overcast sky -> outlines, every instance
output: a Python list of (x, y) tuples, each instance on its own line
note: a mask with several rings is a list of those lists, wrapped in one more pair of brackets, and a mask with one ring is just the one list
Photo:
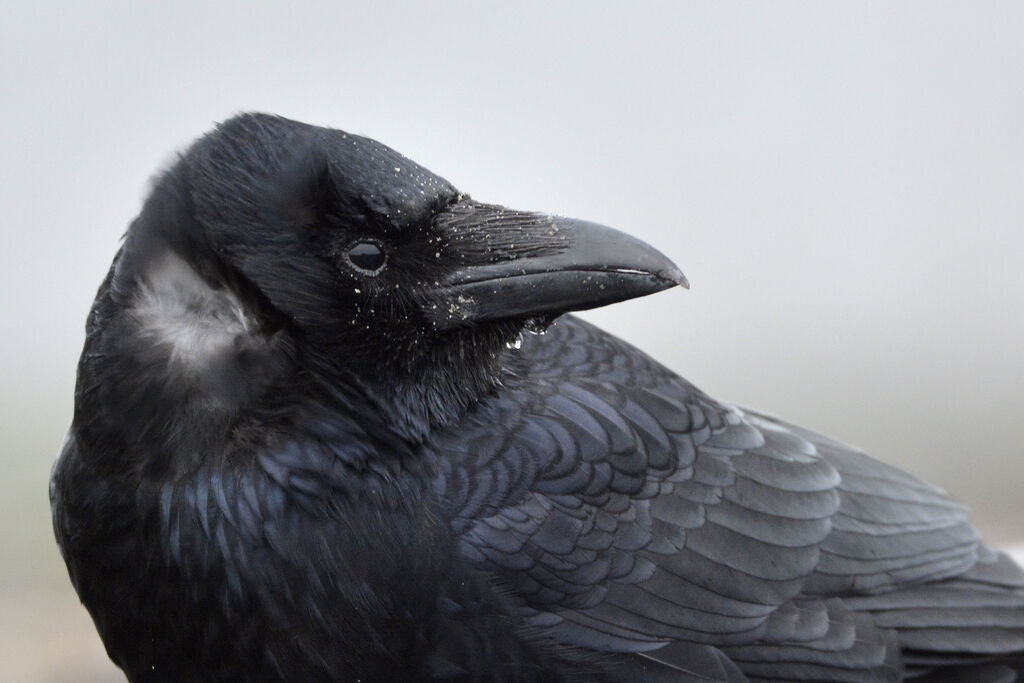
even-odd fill
[(3, 350), (0, 540), (8, 586), (66, 582), (49, 530), (45, 480), (71, 414), (74, 374), (87, 309), (152, 174), (195, 136), (240, 110), (263, 110), (373, 136), (439, 173), (478, 199), (596, 220), (640, 236), (676, 259), (693, 285), (588, 314), (719, 397), (770, 411), (859, 445), (943, 485), (971, 503), (986, 534), (1007, 542), (1023, 517), (1024, 385), (1024, 3), (516, 3), (227, 3), (20, 3), (0, 2), (0, 137), (0, 201)]

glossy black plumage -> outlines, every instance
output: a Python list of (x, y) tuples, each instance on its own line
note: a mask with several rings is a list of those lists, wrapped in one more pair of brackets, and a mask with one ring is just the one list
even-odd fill
[(366, 139), (260, 114), (233, 119), (194, 145), (156, 184), (96, 298), (79, 371), (75, 419), (51, 482), (55, 530), (72, 578), (112, 657), (132, 680), (630, 680), (899, 680), (910, 675), (1011, 681), (1024, 643), (1024, 574), (1006, 558), (983, 547), (963, 508), (943, 492), (844, 445), (774, 418), (716, 401), (639, 351), (592, 326), (562, 314), (686, 283), (678, 269), (652, 249), (599, 226), (479, 204), (390, 149)]

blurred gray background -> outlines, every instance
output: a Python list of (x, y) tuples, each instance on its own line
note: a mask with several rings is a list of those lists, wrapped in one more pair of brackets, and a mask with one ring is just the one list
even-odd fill
[(979, 527), (998, 545), (1024, 541), (1024, 396), (1024, 126), (1024, 3), (520, 3), (262, 3), (14, 2), (0, 1), (1, 148), (0, 189), (3, 356), (0, 513), (0, 681), (117, 681), (71, 589), (50, 533), (46, 477), (71, 415), (74, 374), (87, 308), (152, 174), (197, 135), (239, 110), (263, 110), (376, 137), (449, 179), (478, 199), (597, 220), (640, 236), (676, 259), (694, 285), (586, 315), (635, 343), (717, 396), (772, 412), (854, 443), (947, 488), (973, 505)]

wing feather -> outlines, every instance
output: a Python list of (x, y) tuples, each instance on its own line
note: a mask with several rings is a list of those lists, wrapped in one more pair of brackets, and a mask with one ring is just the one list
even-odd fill
[(570, 317), (523, 346), (522, 379), (479, 407), (474, 421), (503, 428), (482, 438), (455, 428), (428, 445), (438, 466), (437, 489), (467, 560), (503, 577), (524, 604), (524, 616), (556, 640), (606, 652), (641, 653), (665, 671), (680, 671), (678, 653), (689, 652), (715, 670), (718, 661), (738, 681), (736, 664), (747, 677), (804, 680), (898, 680), (903, 670), (902, 648), (914, 673), (926, 673), (943, 656), (955, 664), (976, 662), (978, 654), (1024, 649), (1024, 575), (995, 561), (979, 562), (979, 540), (963, 506), (938, 489), (839, 442), (768, 416), (718, 403), (628, 345)]

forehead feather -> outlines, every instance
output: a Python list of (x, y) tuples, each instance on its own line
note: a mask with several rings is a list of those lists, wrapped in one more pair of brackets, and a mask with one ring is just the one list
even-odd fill
[(372, 139), (329, 129), (322, 129), (324, 150), (331, 166), (331, 175), (340, 192), (357, 194), (361, 204), (374, 213), (388, 218), (395, 227), (401, 227), (411, 221), (421, 218), (426, 211), (439, 208), (456, 192), (451, 184), (398, 152)]
[[(421, 219), (448, 202), (457, 193), (450, 183), (394, 150), (372, 139), (333, 129), (313, 126), (279, 117), (260, 114), (244, 114), (223, 123), (188, 153), (198, 208), (215, 220), (234, 222), (241, 216), (254, 217), (265, 203), (268, 195), (279, 195), (284, 183), (286, 193), (297, 189), (295, 185), (313, 185), (327, 179), (333, 192), (347, 205), (356, 206), (398, 228)], [(235, 216), (222, 215), (230, 210)]]

